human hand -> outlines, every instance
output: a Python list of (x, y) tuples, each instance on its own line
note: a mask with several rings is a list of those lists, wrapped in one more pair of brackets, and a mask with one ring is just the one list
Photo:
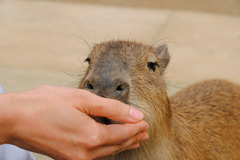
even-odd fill
[[(76, 159), (81, 160), (94, 159), (108, 156), (126, 149), (133, 149), (139, 147), (139, 141), (149, 139), (146, 131), (148, 124), (142, 120), (143, 116), (140, 112), (118, 101), (99, 97), (85, 90), (48, 86), (43, 86), (28, 92), (7, 94), (11, 100), (8, 104), (11, 111), (6, 113), (4, 117), (12, 124), (8, 131), (8, 136), (6, 136), (5, 143), (13, 144), (25, 149), (47, 155), (55, 159)], [(105, 125), (98, 123), (89, 116), (103, 116), (113, 120), (121, 122), (126, 124)]]

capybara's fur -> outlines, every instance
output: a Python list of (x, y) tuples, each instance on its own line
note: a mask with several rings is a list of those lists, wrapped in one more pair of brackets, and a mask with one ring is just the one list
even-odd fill
[[(132, 105), (144, 113), (144, 120), (148, 122), (150, 126), (148, 132), (150, 136), (149, 140), (141, 143), (141, 148), (122, 152), (108, 158), (115, 160), (240, 160), (240, 86), (236, 84), (223, 80), (210, 80), (197, 83), (183, 90), (168, 98), (166, 91), (166, 87), (163, 78), (163, 74), (170, 58), (168, 51), (167, 45), (163, 45), (157, 48), (140, 43), (128, 41), (109, 41), (94, 46), (89, 56), (86, 60), (90, 63), (85, 75), (81, 82), (79, 88), (84, 88), (96, 94), (104, 97), (117, 99), (125, 103)], [(100, 118), (99, 122), (107, 124), (115, 122), (110, 120)]]

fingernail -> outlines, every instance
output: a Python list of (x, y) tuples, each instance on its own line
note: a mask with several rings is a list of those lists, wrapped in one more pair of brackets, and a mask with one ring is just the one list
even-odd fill
[(142, 141), (144, 141), (148, 139), (149, 139), (149, 137), (147, 133), (146, 136), (145, 134), (142, 138)]
[(143, 113), (133, 108), (131, 108), (130, 111), (130, 116), (134, 121), (138, 121), (142, 120), (144, 116)]
[(140, 143), (138, 143), (140, 142), (136, 143), (130, 147), (132, 148), (130, 149), (135, 149), (140, 147)]
[(146, 124), (145, 130), (147, 130), (149, 128), (149, 124)]

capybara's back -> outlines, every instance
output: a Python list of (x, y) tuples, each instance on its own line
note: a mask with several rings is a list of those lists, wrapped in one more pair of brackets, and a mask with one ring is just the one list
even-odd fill
[(170, 98), (170, 101), (172, 109), (172, 116), (175, 133), (174, 140), (177, 151), (177, 159), (191, 159), (195, 160), (199, 159), (206, 160), (240, 160), (240, 86), (230, 82), (222, 80), (211, 80), (207, 81), (204, 81), (191, 86), (177, 93)]

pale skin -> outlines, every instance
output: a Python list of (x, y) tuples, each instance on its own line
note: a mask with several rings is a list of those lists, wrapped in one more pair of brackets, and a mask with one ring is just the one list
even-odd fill
[[(114, 154), (127, 149), (134, 149), (139, 147), (139, 142), (148, 139), (148, 135), (146, 131), (148, 124), (143, 120), (143, 114), (132, 107), (115, 100), (108, 99), (97, 96), (89, 92), (84, 90), (52, 86), (42, 86), (30, 91), (21, 93), (10, 93), (0, 94), (0, 144), (8, 143), (13, 144), (25, 149), (47, 155), (55, 159), (79, 160), (98, 159)], [(90, 116), (103, 116), (123, 124), (106, 125), (95, 122)]]

